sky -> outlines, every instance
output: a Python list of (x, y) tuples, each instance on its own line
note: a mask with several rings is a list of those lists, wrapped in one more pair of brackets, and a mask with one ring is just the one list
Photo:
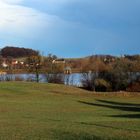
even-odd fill
[(132, 55), (135, 54), (140, 54), (140, 0), (0, 0), (0, 48), (7, 46), (23, 47), (38, 50), (44, 55), (51, 53), (56, 55), (59, 57), (82, 57), (90, 55), (99, 54), (121, 55), (126, 54)]

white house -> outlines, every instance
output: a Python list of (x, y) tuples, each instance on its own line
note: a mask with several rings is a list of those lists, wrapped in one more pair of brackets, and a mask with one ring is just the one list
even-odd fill
[(2, 67), (7, 68), (8, 67), (8, 63), (7, 65), (4, 61), (2, 64)]
[(65, 64), (65, 60), (63, 59), (56, 59), (51, 62), (54, 64)]

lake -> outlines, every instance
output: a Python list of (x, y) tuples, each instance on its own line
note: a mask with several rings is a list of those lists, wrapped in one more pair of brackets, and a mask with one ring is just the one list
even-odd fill
[[(35, 74), (8, 74), (4, 75), (0, 75), (0, 81), (7, 81), (14, 80), (18, 79), (16, 80), (31, 81), (35, 81)], [(82, 75), (81, 73), (75, 73), (68, 75), (64, 75), (64, 80), (65, 84), (76, 86), (78, 86), (78, 87), (82, 85), (81, 83), (81, 79)], [(39, 81), (44, 83), (46, 82), (47, 84), (47, 79), (45, 74), (40, 74), (39, 77)]]
[[(4, 75), (0, 75), (0, 81), (9, 81), (13, 80), (17, 81), (15, 80), (19, 81), (21, 80), (24, 81), (35, 81), (35, 74), (8, 74)], [(66, 75), (68, 74), (64, 75), (64, 83), (67, 85), (71, 85), (75, 86), (80, 87), (82, 86), (81, 79), (83, 74), (81, 73), (72, 73), (74, 74)], [(40, 74), (39, 77), (39, 82), (45, 83), (46, 82), (47, 84), (47, 79), (45, 74)], [(130, 81), (136, 79), (136, 77), (140, 76), (140, 73), (138, 72), (136, 73), (134, 73), (130, 75), (129, 79)]]

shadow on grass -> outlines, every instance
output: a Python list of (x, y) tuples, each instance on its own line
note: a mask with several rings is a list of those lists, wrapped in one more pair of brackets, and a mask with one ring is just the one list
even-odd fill
[(140, 114), (128, 114), (124, 115), (112, 115), (109, 117), (116, 117), (121, 118), (119, 117), (124, 118), (130, 118), (131, 120), (131, 118), (135, 119), (139, 118), (140, 120)]
[[(92, 106), (103, 107), (113, 109), (124, 111), (133, 112), (140, 112), (140, 108), (139, 104), (123, 103), (110, 101), (102, 100), (95, 100), (99, 102), (100, 103), (94, 103), (82, 101), (77, 101), (80, 103)], [(118, 117), (127, 118), (131, 118), (140, 119), (140, 114), (128, 114), (124, 115), (114, 115), (109, 117)], [(104, 103), (106, 104), (103, 104)]]
[(124, 111), (129, 111), (136, 112), (140, 112), (140, 107), (124, 106), (117, 106), (113, 105), (101, 104), (97, 103), (99, 104), (95, 103), (92, 103), (83, 101), (79, 101), (77, 102), (81, 103), (93, 106), (104, 107), (114, 109), (116, 109)]
[(140, 107), (140, 104), (128, 103), (117, 102), (113, 101), (109, 101), (96, 99), (96, 101), (100, 102), (114, 105), (118, 105), (131, 106)]

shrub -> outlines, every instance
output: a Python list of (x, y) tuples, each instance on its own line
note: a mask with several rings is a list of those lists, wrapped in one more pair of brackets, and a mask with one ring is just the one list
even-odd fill
[(83, 88), (86, 88), (84, 89), (95, 91), (95, 84), (96, 74), (92, 72), (88, 72), (90, 73), (83, 73), (82, 76), (81, 81)]
[(13, 76), (11, 75), (6, 75), (5, 77), (5, 81), (13, 81)]
[(55, 83), (60, 84), (64, 84), (64, 74), (59, 74), (55, 73), (57, 74), (46, 74), (46, 79), (48, 83)]
[(110, 86), (109, 82), (108, 82), (103, 79), (96, 79), (95, 82), (95, 90), (98, 91), (103, 91), (101, 92), (110, 91), (111, 90), (111, 86)]
[(111, 87), (113, 91), (126, 90), (127, 87), (129, 83), (129, 78), (127, 72), (124, 72), (113, 70), (109, 72), (108, 72), (102, 77), (100, 77), (104, 79), (109, 82), (110, 82)]
[(25, 80), (28, 82), (34, 82), (35, 80), (34, 76), (30, 76)]
[(130, 92), (140, 92), (140, 83), (138, 82), (134, 83), (133, 83), (128, 86), (127, 91)]
[(18, 81), (24, 81), (24, 78), (20, 76), (15, 76), (15, 79), (13, 80)]

